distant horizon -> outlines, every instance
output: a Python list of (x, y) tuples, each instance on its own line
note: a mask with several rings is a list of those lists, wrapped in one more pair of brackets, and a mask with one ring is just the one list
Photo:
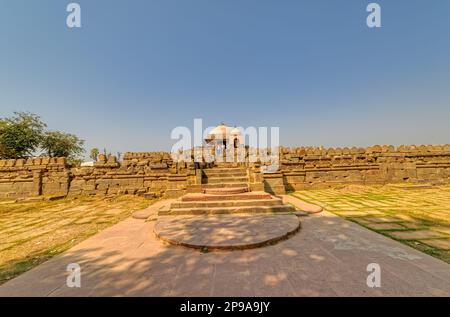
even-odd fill
[[(450, 145), (450, 142), (444, 143), (401, 143), (397, 144), (387, 143), (377, 143), (361, 145), (356, 144), (340, 145), (307, 144), (298, 144), (286, 145), (281, 142), (280, 145), (282, 147), (298, 148), (302, 147), (321, 148), (327, 149), (334, 148), (342, 148), (340, 149), (349, 148), (367, 148), (375, 146), (392, 146), (396, 149), (401, 146), (443, 146)], [(170, 131), (169, 133), (168, 140), (170, 140), (168, 148), (161, 148), (157, 149), (151, 148), (143, 148), (139, 150), (132, 150), (124, 149), (116, 151), (112, 151), (108, 148), (102, 147), (91, 147), (89, 148), (85, 147), (85, 152), (83, 156), (82, 154), (82, 159), (89, 161), (89, 153), (91, 149), (96, 148), (99, 150), (99, 154), (103, 154), (105, 148), (107, 153), (116, 156), (120, 152), (122, 156), (127, 152), (132, 153), (159, 152), (170, 152), (172, 145), (178, 140), (170, 138)], [(35, 157), (46, 157), (45, 153), (39, 151), (35, 153)], [(51, 126), (47, 126), (48, 130), (54, 130)], [(227, 126), (227, 122), (222, 122), (222, 120), (219, 124), (223, 123)], [(9, 113), (11, 114), (4, 116), (7, 117), (13, 115), (13, 113)], [(41, 118), (45, 123), (45, 118)], [(204, 131), (209, 131), (205, 127)], [(70, 131), (62, 131), (66, 132), (70, 133)], [(238, 125), (230, 125), (233, 126), (240, 126)], [(212, 125), (207, 128), (213, 127)], [(192, 131), (195, 129), (189, 129)], [(283, 130), (280, 128), (281, 132)], [(187, 128), (189, 125), (186, 125)], [(35, 113), (34, 114), (39, 115)]]
[[(237, 3), (223, 0), (193, 0), (189, 2), (173, 0), (135, 0), (126, 3), (114, 0), (76, 1), (81, 6), (82, 28), (69, 29), (66, 25), (66, 6), (70, 1), (47, 0), (45, 4), (23, 0), (5, 1), (0, 12), (0, 35), (4, 40), (0, 42), (0, 117), (9, 117), (16, 111), (28, 111), (40, 116), (50, 130), (59, 130), (76, 135), (85, 141), (85, 159), (93, 147), (113, 153), (169, 151), (175, 142), (169, 135), (177, 125), (192, 128), (194, 118), (202, 118), (206, 126), (214, 126), (223, 121), (232, 126), (279, 127), (281, 146), (366, 147), (376, 145), (442, 145), (450, 143), (450, 40), (449, 0), (437, 0), (432, 3), (423, 0), (399, 1), (332, 1), (318, 0), (300, 1), (248, 0)], [(382, 9), (382, 28), (368, 29), (366, 6), (371, 2), (378, 2)]]

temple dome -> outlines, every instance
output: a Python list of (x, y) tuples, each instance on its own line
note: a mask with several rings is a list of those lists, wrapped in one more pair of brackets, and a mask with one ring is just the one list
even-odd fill
[(211, 130), (211, 131), (208, 135), (208, 139), (212, 140), (213, 139), (223, 139), (221, 140), (227, 139), (230, 134), (231, 128), (226, 126), (224, 123), (221, 123), (221, 124)]
[(241, 133), (240, 128), (239, 130), (236, 126), (235, 128), (231, 130), (230, 134), (233, 136), (237, 136), (241, 135)]

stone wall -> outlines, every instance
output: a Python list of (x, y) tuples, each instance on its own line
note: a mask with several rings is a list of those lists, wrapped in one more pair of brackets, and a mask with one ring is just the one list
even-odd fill
[(69, 195), (89, 194), (101, 194), (105, 195), (114, 194), (131, 194), (146, 195), (158, 197), (164, 195), (169, 197), (182, 195), (186, 190), (189, 183), (195, 182), (195, 171), (193, 167), (188, 168), (186, 164), (180, 164), (174, 163), (169, 153), (163, 152), (146, 152), (144, 153), (126, 153), (123, 160), (120, 164), (113, 155), (107, 158), (103, 155), (99, 155), (99, 160), (95, 163), (93, 167), (80, 167), (71, 169), (72, 178), (69, 191)]
[(450, 145), (418, 146), (400, 146), (396, 148), (392, 146), (380, 146), (376, 145), (368, 148), (330, 148), (314, 147), (280, 148), (280, 169), (283, 175), (283, 182), (287, 190), (295, 190), (309, 188), (319, 188), (328, 187), (339, 184), (379, 184), (405, 182), (420, 183), (450, 183)]
[[(0, 160), (0, 198), (42, 196), (85, 195), (97, 194), (102, 195), (133, 194), (155, 197), (177, 197), (189, 191), (201, 190), (201, 169), (193, 163), (175, 163), (168, 152), (146, 152), (144, 153), (125, 153), (123, 162), (118, 162), (114, 156), (99, 155), (99, 160), (92, 167), (72, 167), (67, 164), (65, 158), (47, 158), (43, 157), (30, 159)], [(278, 194), (301, 189), (320, 188), (346, 184), (379, 184), (405, 182), (418, 183), (432, 183), (437, 184), (450, 183), (450, 145), (437, 145), (433, 146), (374, 146), (366, 148), (330, 148), (314, 147), (280, 148), (280, 166), (277, 171), (261, 174), (260, 163), (247, 163), (250, 186), (252, 190), (264, 190)]]
[(190, 184), (195, 184), (197, 181), (195, 169), (187, 164), (173, 162), (169, 153), (159, 152), (150, 152), (146, 153), (126, 153), (123, 161), (119, 163), (114, 155), (107, 158), (103, 155), (99, 155), (99, 160), (92, 167), (70, 167), (63, 158), (37, 158), (26, 160), (0, 160), (0, 198), (9, 198), (36, 196), (43, 195), (47, 196), (72, 195), (89, 195), (98, 194), (102, 195), (131, 194), (147, 195), (153, 197), (165, 196), (169, 197), (182, 195)]
[(65, 195), (69, 187), (69, 172), (65, 158), (56, 158), (41, 157), (29, 159), (20, 159), (0, 160), (0, 198), (13, 197), (23, 197), (45, 195)]

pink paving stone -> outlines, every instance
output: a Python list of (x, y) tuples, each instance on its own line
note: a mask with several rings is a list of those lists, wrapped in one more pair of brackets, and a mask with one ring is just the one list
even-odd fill
[(156, 216), (159, 208), (166, 207), (164, 206), (168, 206), (175, 200), (172, 199), (168, 200), (164, 200), (158, 201), (153, 204), (147, 208), (133, 212), (132, 217), (138, 219), (148, 219), (149, 217)]
[(293, 205), (300, 210), (311, 214), (318, 213), (322, 211), (324, 209), (320, 206), (309, 203), (303, 201), (297, 197), (292, 196), (288, 195), (281, 195), (284, 204), (285, 203), (289, 203)]

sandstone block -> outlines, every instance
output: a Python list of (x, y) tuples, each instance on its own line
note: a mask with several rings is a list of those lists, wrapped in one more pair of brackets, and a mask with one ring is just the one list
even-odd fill
[(18, 167), (22, 167), (24, 166), (26, 161), (23, 159), (17, 159), (15, 163), (15, 166)]
[(113, 164), (117, 163), (117, 159), (116, 156), (110, 155), (109, 155), (107, 159), (107, 163), (109, 164)]
[(106, 155), (102, 154), (100, 154), (98, 155), (98, 159), (97, 163), (106, 163), (107, 159), (106, 160)]
[(65, 166), (66, 164), (66, 158), (64, 157), (60, 157), (56, 158), (57, 160), (57, 164)]
[(14, 167), (16, 160), (12, 159), (8, 159), (10, 160), (7, 160), (6, 165), (6, 167)]

